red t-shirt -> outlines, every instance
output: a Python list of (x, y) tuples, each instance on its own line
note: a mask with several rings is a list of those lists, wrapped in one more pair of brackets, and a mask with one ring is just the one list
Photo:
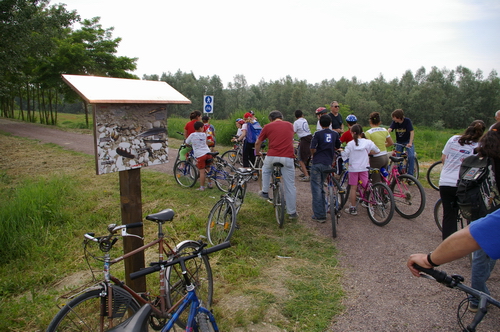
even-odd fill
[[(184, 130), (188, 131), (187, 132), (187, 137), (194, 132), (195, 132), (194, 125), (195, 122), (200, 121), (195, 119), (190, 121), (185, 125)], [(205, 127), (203, 131), (205, 132)]]
[(269, 141), (268, 148), (269, 146), (267, 155), (270, 156), (283, 157), (294, 158), (294, 152), (293, 141), (294, 133), (293, 126), (290, 122), (277, 120), (264, 126), (258, 139), (262, 142), (266, 139)]
[(340, 141), (343, 143), (347, 143), (352, 140), (353, 140), (352, 133), (350, 130), (346, 130), (348, 131), (344, 132), (340, 138)]

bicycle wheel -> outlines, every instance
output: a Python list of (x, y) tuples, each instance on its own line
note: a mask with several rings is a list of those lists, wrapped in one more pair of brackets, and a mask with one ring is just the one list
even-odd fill
[(341, 208), (341, 203), (342, 199), (340, 193), (340, 186), (336, 180), (335, 180), (332, 175), (332, 179), (329, 179), (333, 182), (328, 186), (327, 197), (328, 195), (329, 209), (326, 211), (329, 211), (331, 217), (332, 227), (332, 237), (335, 238), (337, 237), (337, 232), (338, 214)]
[(178, 184), (184, 187), (193, 187), (196, 182), (198, 178), (199, 174), (197, 169), (194, 165), (187, 161), (181, 161), (176, 164), (174, 171), (174, 176)]
[(442, 228), (443, 212), (442, 200), (441, 199), (437, 199), (439, 200), (435, 203), (434, 210), (434, 220), (440, 232), (442, 232)]
[(393, 192), (395, 203), (395, 209), (398, 214), (405, 218), (409, 219), (418, 217), (424, 210), (426, 201), (425, 190), (419, 181), (414, 177), (408, 174), (404, 174), (399, 176), (397, 180), (393, 179), (390, 188)]
[(263, 163), (263, 158), (259, 156), (260, 157), (256, 157), (252, 179), (255, 181), (256, 181), (259, 179), (261, 171), (262, 171)]
[(368, 194), (368, 204), (367, 211), (368, 209), (368, 214), (372, 222), (378, 226), (383, 226), (389, 223), (393, 216), (395, 207), (394, 198), (392, 192), (388, 186), (384, 183), (374, 183), (372, 187)]
[(439, 182), (440, 174), (442, 170), (442, 165), (443, 167), (442, 161), (438, 161), (434, 163), (429, 167), (429, 168), (426, 175), (427, 180), (430, 186), (436, 190), (439, 190)]
[(343, 207), (347, 201), (349, 194), (350, 187), (348, 183), (348, 172), (347, 170), (343, 170), (340, 175), (339, 181), (338, 182), (341, 193), (343, 193), (341, 196), (342, 200), (341, 201), (341, 207)]
[(242, 185), (238, 185), (232, 195), (234, 199), (234, 203), (236, 210), (236, 214), (238, 214), (244, 201), (244, 200), (246, 193), (247, 184), (246, 182)]
[(228, 197), (223, 197), (214, 205), (209, 214), (207, 226), (207, 236), (210, 243), (214, 245), (229, 241), (233, 233), (236, 226), (236, 217), (237, 211), (235, 206)]
[[(46, 330), (48, 332), (63, 331), (67, 332), (76, 331), (107, 331), (110, 327), (110, 319), (107, 306), (108, 302), (108, 295), (102, 296), (100, 294), (109, 294), (102, 288), (92, 290), (84, 293), (72, 299), (69, 303), (65, 304), (53, 319)], [(117, 286), (112, 286), (113, 297), (112, 301), (113, 305), (112, 312), (113, 317), (112, 322), (114, 327), (129, 318), (134, 313), (139, 310), (139, 306), (129, 293)], [(102, 320), (103, 328), (101, 328), (101, 318)]]
[(209, 315), (203, 312), (199, 312), (196, 316), (196, 320), (198, 327), (198, 331), (201, 332), (214, 332), (219, 330), (215, 324), (215, 319), (213, 322), (210, 318)]
[(274, 206), (276, 219), (280, 228), (282, 228), (284, 224), (285, 213), (286, 205), (284, 193), (284, 188), (279, 182), (274, 185), (273, 190), (273, 204)]
[(232, 174), (232, 169), (228, 163), (224, 164), (218, 161), (215, 166), (212, 170), (213, 174), (212, 178), (216, 185), (218, 189), (222, 191), (227, 193), (230, 189), (234, 178)]
[(225, 160), (234, 165), (238, 162), (238, 151), (236, 150), (229, 150), (227, 151), (221, 155), (221, 158)]
[[(208, 308), (212, 305), (213, 287), (213, 281), (211, 268), (209, 263), (208, 256), (204, 255), (203, 256), (192, 259), (185, 262), (189, 278), (196, 288), (196, 292), (199, 299), (203, 306)], [(177, 263), (176, 265), (167, 267), (166, 272), (166, 297), (168, 306), (172, 307), (187, 294), (185, 281), (180, 267)], [(182, 242), (176, 246), (176, 254), (168, 258), (174, 259), (180, 256), (190, 255), (200, 247), (200, 242), (189, 240)], [(188, 310), (184, 312), (186, 317), (181, 316), (180, 323), (185, 322), (188, 314)]]

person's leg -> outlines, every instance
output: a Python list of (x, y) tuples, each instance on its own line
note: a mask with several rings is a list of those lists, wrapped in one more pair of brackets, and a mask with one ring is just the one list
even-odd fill
[(300, 167), (302, 172), (306, 177), (309, 176), (309, 173), (305, 164), (302, 160), (299, 161)]
[[(471, 278), (471, 287), (487, 294), (490, 294), (486, 284), (487, 279), (488, 280), (497, 260), (491, 259), (481, 248), (473, 253), (472, 265)], [(470, 297), (472, 303), (477, 306), (478, 302), (476, 298)]]
[(255, 158), (256, 160), (255, 152), (255, 143), (248, 143), (248, 158), (250, 162), (254, 165), (255, 165)]
[(415, 149), (413, 144), (412, 147), (406, 148), (406, 150), (408, 161), (408, 168), (407, 173), (411, 175), (414, 175), (415, 154)]
[(457, 231), (457, 221), (459, 210), (456, 200), (456, 196), (457, 188), (455, 187), (444, 186), (440, 186), (439, 189), (443, 209), (442, 224), (442, 238), (443, 240), (452, 234)]
[(273, 170), (273, 166), (272, 166), (276, 157), (268, 156), (265, 157), (262, 169), (262, 184), (261, 182), (262, 188), (262, 192), (264, 193), (268, 193), (269, 191), (270, 186), (271, 174)]
[(348, 173), (349, 179), (348, 183), (351, 187), (350, 188), (350, 193), (349, 198), (350, 206), (351, 208), (356, 206), (357, 185), (358, 183), (358, 172), (350, 172)]
[(293, 215), (296, 213), (296, 198), (295, 175), (295, 170), (293, 158), (279, 157), (278, 160), (280, 162), (285, 166), (282, 169), (282, 185), (284, 185), (285, 193), (286, 209), (288, 214)]
[(326, 219), (326, 215), (325, 204), (323, 183), (322, 170), (321, 164), (312, 164), (310, 172), (310, 179), (312, 198), (312, 203), (313, 217), (317, 220), (322, 220)]
[(243, 150), (242, 148), (243, 156), (242, 154), (243, 160), (243, 167), (250, 167), (249, 160), (249, 153), (248, 144), (245, 139), (245, 141), (243, 143)]

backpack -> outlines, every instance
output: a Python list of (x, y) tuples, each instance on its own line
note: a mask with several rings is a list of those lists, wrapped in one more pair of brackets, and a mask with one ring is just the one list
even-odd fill
[(257, 121), (253, 123), (247, 123), (247, 130), (246, 141), (249, 143), (255, 143), (260, 134), (262, 130), (262, 128), (261, 126)]
[(457, 198), (459, 207), (462, 214), (466, 219), (471, 221), (485, 216), (496, 209), (500, 208), (500, 196), (495, 177), (493, 163), (491, 159), (487, 157), (483, 158), (475, 155), (464, 159), (460, 168), (459, 174), (459, 178), (457, 182)]

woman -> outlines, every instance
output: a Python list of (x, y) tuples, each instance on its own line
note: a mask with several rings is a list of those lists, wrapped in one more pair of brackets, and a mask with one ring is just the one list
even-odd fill
[[(387, 146), (388, 147), (393, 145), (393, 141), (388, 130), (380, 126), (381, 122), (380, 113), (376, 112), (372, 112), (369, 116), (369, 123), (371, 128), (365, 132), (366, 138), (372, 140), (375, 144), (381, 151), (370, 158), (370, 167), (379, 169), (384, 168), (387, 170), (389, 161), (387, 150)], [(381, 182), (381, 175), (377, 173), (372, 174), (372, 179), (373, 183)]]
[(478, 147), (478, 143), (486, 128), (483, 120), (475, 120), (469, 126), (462, 135), (455, 135), (450, 138), (443, 149), (441, 160), (443, 164), (439, 182), (439, 190), (443, 208), (442, 239), (444, 240), (453, 233), (457, 231), (457, 219), (459, 210), (456, 196), (457, 188), (457, 181), (459, 177), (459, 172), (463, 159), (471, 155), (475, 154), (475, 148)]

